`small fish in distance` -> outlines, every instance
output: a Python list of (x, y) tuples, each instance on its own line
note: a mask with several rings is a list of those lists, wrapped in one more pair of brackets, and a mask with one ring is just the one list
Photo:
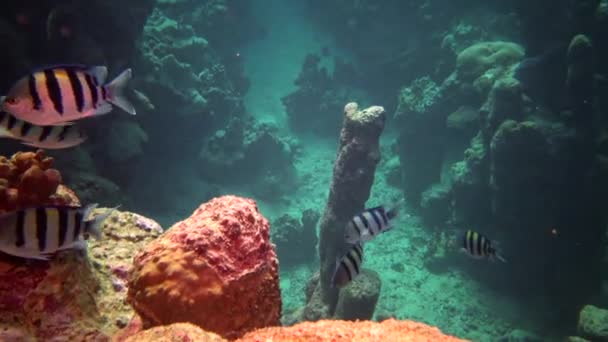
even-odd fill
[(348, 243), (367, 242), (371, 240), (381, 233), (385, 232), (391, 229), (391, 220), (395, 218), (398, 214), (397, 205), (388, 210), (383, 206), (379, 206), (373, 208), (367, 209), (353, 217), (347, 224), (344, 233), (345, 241)]
[(358, 243), (353, 245), (347, 253), (340, 258), (336, 260), (336, 266), (331, 281), (331, 286), (334, 288), (340, 288), (348, 284), (360, 274), (361, 270), (361, 265), (363, 261), (363, 247), (361, 243)]
[(51, 255), (59, 250), (72, 249), (86, 249), (86, 242), (83, 234), (89, 234), (97, 239), (101, 239), (101, 223), (112, 213), (114, 209), (107, 210), (105, 213), (89, 218), (97, 204), (92, 204), (85, 207), (56, 206), (42, 207), (33, 207), (8, 213), (0, 216), (0, 251), (15, 256), (29, 259), (48, 260)]
[(4, 137), (21, 141), (24, 145), (45, 149), (62, 149), (76, 146), (85, 141), (87, 137), (85, 133), (75, 125), (57, 126), (38, 126), (16, 118), (12, 115), (8, 113), (0, 111), (0, 137)]
[(8, 112), (18, 118), (36, 125), (64, 125), (73, 121), (110, 112), (113, 104), (121, 108), (132, 115), (136, 114), (134, 106), (123, 96), (124, 89), (132, 76), (132, 70), (128, 68), (108, 84), (104, 84), (108, 72), (105, 66), (86, 67), (69, 65), (67, 66), (56, 66), (34, 72), (22, 78), (15, 83), (3, 99), (1, 106), (3, 110)]
[(485, 236), (477, 232), (471, 230), (467, 230), (464, 234), (462, 240), (462, 250), (472, 257), (477, 259), (488, 258), (492, 259), (495, 258), (503, 262), (507, 262), (505, 258), (501, 255), (493, 245), (492, 241)]

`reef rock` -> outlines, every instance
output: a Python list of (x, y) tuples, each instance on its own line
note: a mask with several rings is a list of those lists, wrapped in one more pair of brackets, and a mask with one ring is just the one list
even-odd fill
[(592, 305), (586, 305), (581, 311), (579, 315), (578, 329), (581, 335), (589, 338), (595, 341), (608, 341), (608, 310), (599, 308)]
[[(281, 266), (302, 263), (309, 263), (315, 259), (316, 255), (316, 247), (318, 240), (316, 232), (316, 226), (320, 216), (318, 212), (310, 209), (303, 211), (301, 221), (287, 214), (283, 215), (273, 222), (272, 240), (276, 245), (277, 253), (281, 262)], [(294, 250), (299, 251), (294, 254)]]
[(268, 221), (260, 214), (253, 200), (232, 196), (223, 196), (212, 200), (202, 205), (187, 219), (177, 223), (160, 238), (149, 245), (135, 257), (129, 280), (129, 301), (140, 315), (146, 327), (182, 322), (189, 322), (228, 338), (236, 338), (251, 330), (279, 324), (281, 305), (278, 277), (278, 263), (273, 246), (270, 242)]
[(184, 342), (188, 341), (205, 342), (225, 342), (226, 340), (214, 333), (207, 332), (195, 325), (188, 323), (176, 323), (169, 325), (156, 327), (142, 331), (121, 341), (128, 342), (147, 342), (151, 341), (158, 342)]
[(413, 321), (400, 321), (393, 319), (387, 319), (380, 323), (368, 321), (359, 321), (355, 322), (334, 320), (324, 320), (316, 322), (303, 322), (291, 327), (271, 328), (262, 329), (247, 334), (236, 342), (248, 342), (271, 341), (276, 342), (299, 341), (317, 341), (350, 342), (387, 341), (414, 342), (430, 341), (435, 342), (448, 341), (455, 342), (464, 340), (444, 334), (437, 328)]
[[(103, 238), (98, 241), (89, 241), (87, 255), (73, 250), (59, 252), (52, 261), (46, 262), (20, 259), (4, 255), (0, 256), (0, 341), (57, 340), (85, 340), (89, 341), (106, 340), (119, 329), (125, 327), (134, 312), (126, 302), (126, 281), (127, 271), (135, 252), (160, 234), (162, 230), (155, 222), (139, 215), (127, 212), (115, 212), (102, 224)], [(94, 213), (98, 214), (108, 209), (99, 209)]]
[(41, 149), (35, 152), (18, 152), (9, 159), (0, 155), (0, 213), (11, 211), (20, 208), (39, 205), (81, 205), (75, 194), (69, 189), (62, 185), (62, 177), (58, 170), (52, 168), (53, 164), (53, 158), (47, 157)]

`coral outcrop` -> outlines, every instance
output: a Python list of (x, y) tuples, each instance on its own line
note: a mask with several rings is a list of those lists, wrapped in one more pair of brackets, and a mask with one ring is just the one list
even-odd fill
[(276, 245), (277, 254), (281, 263), (281, 267), (304, 263), (308, 264), (315, 260), (317, 240), (316, 226), (320, 216), (316, 211), (310, 209), (303, 211), (300, 221), (288, 214), (284, 214), (272, 223), (273, 229), (271, 233), (273, 243)]
[(190, 323), (176, 323), (169, 325), (156, 327), (146, 330), (140, 332), (119, 342), (185, 342), (189, 341), (204, 342), (223, 342), (227, 341), (220, 336), (214, 333), (204, 331), (199, 327)]
[(591, 305), (584, 306), (579, 315), (578, 330), (581, 335), (594, 341), (604, 341), (608, 340), (608, 310)]
[(228, 338), (236, 338), (253, 329), (279, 324), (281, 305), (278, 278), (278, 264), (274, 248), (270, 242), (268, 221), (260, 214), (253, 200), (230, 196), (223, 196), (212, 200), (202, 205), (187, 219), (176, 224), (160, 238), (149, 245), (136, 256), (129, 278), (129, 301), (142, 318), (145, 327), (149, 327), (180, 322), (189, 322)]
[(256, 124), (250, 116), (246, 119), (240, 118), (231, 120), (225, 128), (218, 130), (207, 139), (199, 155), (200, 174), (204, 180), (215, 184), (228, 185), (238, 185), (246, 187), (257, 197), (269, 201), (277, 202), (286, 193), (294, 188), (296, 171), (294, 164), (298, 145), (292, 140), (278, 132), (278, 127), (270, 124)]
[(360, 110), (356, 103), (348, 103), (344, 108), (344, 117), (328, 201), (320, 223), (320, 235), (319, 252), (321, 263), (320, 278), (309, 300), (304, 314), (307, 319), (317, 319), (331, 317), (334, 313), (339, 293), (338, 289), (330, 287), (332, 275), (335, 269), (335, 260), (345, 252), (345, 248), (343, 228), (351, 217), (362, 210), (370, 194), (372, 184), (374, 180), (376, 167), (380, 160), (379, 138), (384, 128), (385, 118), (383, 107), (375, 106)]
[(53, 168), (53, 158), (47, 157), (41, 149), (35, 152), (19, 152), (15, 154), (9, 159), (5, 157), (0, 157), (0, 214), (17, 209), (31, 206), (44, 205), (80, 205), (79, 200), (73, 192), (62, 184), (62, 177), (58, 170)]
[(387, 319), (380, 323), (368, 321), (360, 321), (356, 322), (333, 320), (324, 320), (316, 322), (304, 322), (288, 328), (270, 328), (262, 329), (247, 334), (237, 342), (248, 342), (271, 341), (276, 342), (299, 341), (322, 341), (345, 342), (395, 341), (404, 342), (438, 342), (445, 341), (456, 342), (465, 340), (443, 334), (439, 329), (420, 323), (409, 321), (399, 321), (392, 319)]
[[(31, 261), (0, 255), (0, 328), (0, 340), (16, 340), (20, 341), (39, 340), (107, 340), (119, 329), (125, 327), (133, 315), (133, 310), (126, 302), (126, 283), (127, 271), (135, 252), (144, 245), (160, 235), (162, 229), (153, 221), (139, 215), (127, 212), (114, 212), (102, 225), (103, 237), (100, 241), (89, 241), (86, 255), (77, 251), (70, 250), (59, 252), (50, 262)], [(96, 215), (108, 209), (96, 209)]]

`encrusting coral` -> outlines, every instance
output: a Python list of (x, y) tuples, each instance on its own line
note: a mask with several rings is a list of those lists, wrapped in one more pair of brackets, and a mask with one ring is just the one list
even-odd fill
[(8, 158), (0, 155), (0, 213), (3, 213), (30, 206), (45, 205), (81, 205), (75, 194), (68, 188), (62, 184), (62, 178), (60, 172), (53, 168), (53, 158), (47, 157), (41, 149), (35, 152), (19, 152)]

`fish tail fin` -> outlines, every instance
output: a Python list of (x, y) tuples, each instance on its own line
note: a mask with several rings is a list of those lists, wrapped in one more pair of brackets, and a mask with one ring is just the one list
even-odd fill
[[(103, 213), (98, 215), (93, 218), (86, 221), (86, 232), (93, 236), (98, 240), (101, 239), (102, 235), (101, 227), (103, 223), (114, 211), (120, 207), (120, 205), (113, 208), (108, 209)], [(84, 217), (90, 216), (92, 210), (96, 208), (98, 204), (93, 204), (86, 207)]]
[(132, 71), (130, 68), (125, 70), (113, 80), (105, 86), (109, 92), (108, 101), (115, 105), (119, 107), (131, 115), (135, 115), (136, 111), (133, 105), (124, 95), (124, 91), (126, 87), (128, 82), (132, 77)]

